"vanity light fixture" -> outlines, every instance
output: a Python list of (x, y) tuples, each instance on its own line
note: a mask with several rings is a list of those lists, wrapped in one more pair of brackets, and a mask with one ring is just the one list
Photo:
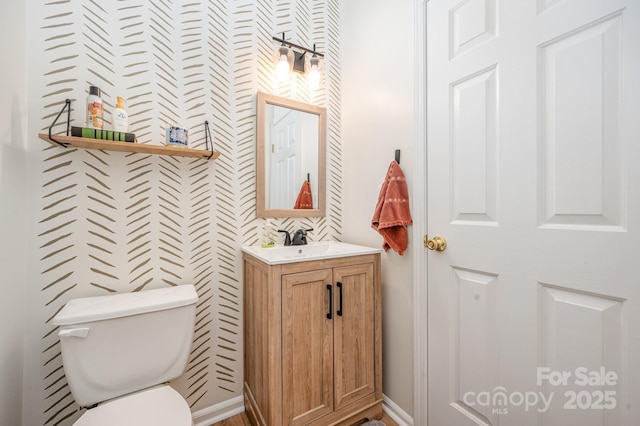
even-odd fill
[[(308, 73), (308, 84), (311, 89), (315, 89), (319, 86), (320, 80), (320, 73), (319, 69), (320, 63), (320, 58), (324, 58), (324, 54), (317, 52), (314, 43), (313, 50), (290, 42), (285, 40), (285, 33), (283, 33), (281, 38), (273, 36), (273, 40), (280, 42), (281, 44), (276, 51), (276, 76), (279, 82), (287, 79), (291, 70), (303, 74)], [(307, 62), (306, 57), (307, 53), (311, 54), (311, 57)]]

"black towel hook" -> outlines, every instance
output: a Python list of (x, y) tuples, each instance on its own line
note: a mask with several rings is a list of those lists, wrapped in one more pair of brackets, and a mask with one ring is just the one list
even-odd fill
[(400, 149), (396, 149), (395, 152), (395, 160), (399, 165), (400, 163)]

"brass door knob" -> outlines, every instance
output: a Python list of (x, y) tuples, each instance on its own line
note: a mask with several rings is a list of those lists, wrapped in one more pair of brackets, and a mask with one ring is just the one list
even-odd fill
[(428, 239), (428, 236), (424, 235), (424, 246), (428, 248), (430, 250), (440, 251), (440, 252), (445, 250), (447, 246), (446, 240), (443, 238), (439, 236), (433, 237), (432, 239)]

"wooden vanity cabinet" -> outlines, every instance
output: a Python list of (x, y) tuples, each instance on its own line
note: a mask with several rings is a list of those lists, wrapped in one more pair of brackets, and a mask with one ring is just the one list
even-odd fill
[(375, 254), (275, 265), (266, 264), (244, 252), (244, 388), (245, 408), (252, 425), (346, 425), (359, 424), (360, 420), (382, 417), (380, 253)]

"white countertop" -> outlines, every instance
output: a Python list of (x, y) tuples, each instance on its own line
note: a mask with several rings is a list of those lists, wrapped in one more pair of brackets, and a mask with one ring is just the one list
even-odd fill
[(383, 249), (363, 246), (334, 241), (320, 241), (318, 242), (311, 242), (306, 245), (287, 246), (281, 245), (276, 245), (270, 248), (264, 248), (260, 246), (243, 246), (242, 251), (251, 255), (270, 265), (334, 258), (368, 254), (380, 253)]

